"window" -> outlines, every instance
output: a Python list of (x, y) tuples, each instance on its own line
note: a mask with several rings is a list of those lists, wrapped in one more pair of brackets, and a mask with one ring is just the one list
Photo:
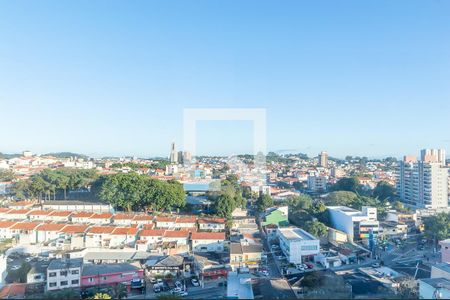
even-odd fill
[(94, 278), (91, 277), (89, 278), (88, 279), (89, 282), (94, 282)]
[(55, 282), (51, 282), (50, 284), (49, 282), (49, 287), (54, 287), (58, 284)]
[(50, 272), (49, 275), (49, 277), (56, 277), (56, 272)]
[(107, 280), (107, 278), (108, 277), (104, 276), (103, 275), (102, 280)]
[(301, 250), (304, 251), (308, 251), (309, 249), (309, 251), (313, 250), (317, 250), (317, 246), (315, 245), (303, 245), (305, 246), (301, 246)]
[(72, 270), (71, 273), (72, 275), (76, 275), (79, 274), (79, 270)]
[(41, 279), (41, 275), (35, 275), (34, 278), (36, 280), (40, 280)]
[(68, 285), (68, 281), (61, 281), (60, 284), (62, 286), (67, 286)]
[(71, 283), (72, 285), (76, 285), (79, 284), (79, 280), (72, 280)]
[(66, 271), (60, 271), (60, 275), (63, 276), (67, 276), (68, 272)]

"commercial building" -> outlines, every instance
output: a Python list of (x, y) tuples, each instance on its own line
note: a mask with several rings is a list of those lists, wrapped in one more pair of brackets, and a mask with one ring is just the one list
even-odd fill
[(445, 165), (445, 151), (441, 149), (425, 149), (421, 151), (421, 160), (418, 161), (414, 156), (405, 156), (403, 161), (399, 162), (397, 170), (397, 182), (396, 186), (398, 195), (406, 205), (416, 208), (434, 208), (448, 207), (448, 202), (449, 170)]
[(74, 259), (55, 259), (51, 261), (47, 269), (47, 283), (46, 287), (47, 291), (51, 291), (58, 290), (66, 288), (75, 288), (80, 287), (81, 272), (83, 265), (83, 258), (76, 258)]
[(320, 240), (307, 232), (299, 228), (295, 227), (285, 227), (283, 228), (277, 228), (277, 235), (279, 239), (280, 247), (282, 251), (290, 263), (299, 264), (309, 260), (320, 252)]
[(368, 241), (371, 233), (375, 239), (378, 234), (379, 230), (379, 223), (377, 220), (377, 209), (373, 207), (369, 207), (363, 206), (361, 211), (351, 208), (343, 206), (329, 206), (328, 209), (333, 227), (341, 231), (345, 232), (348, 236), (349, 241), (360, 240)]

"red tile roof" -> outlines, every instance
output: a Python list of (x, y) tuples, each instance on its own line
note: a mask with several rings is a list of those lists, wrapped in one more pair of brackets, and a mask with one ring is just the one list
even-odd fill
[(174, 222), (176, 221), (176, 217), (169, 217), (157, 216), (155, 219), (156, 222)]
[(164, 234), (164, 237), (181, 238), (187, 238), (189, 236), (189, 232), (187, 231), (172, 231), (167, 230)]
[(156, 224), (153, 223), (149, 224), (145, 224), (143, 225), (143, 229), (149, 230), (147, 229), (154, 229), (155, 225)]
[(73, 214), (73, 212), (69, 211), (54, 211), (54, 212), (50, 214), (50, 216), (63, 217), (67, 217)]
[(101, 234), (112, 233), (114, 231), (115, 227), (109, 226), (92, 226), (88, 231), (88, 233)]
[(0, 291), (0, 299), (22, 299), (25, 297), (26, 289), (27, 284), (23, 283), (14, 283), (4, 286)]
[(139, 234), (139, 236), (161, 236), (161, 238), (164, 234), (165, 230), (159, 230), (149, 229), (147, 230), (142, 230)]
[(137, 228), (129, 227), (116, 227), (112, 233), (114, 235), (135, 235), (137, 232)]
[(25, 215), (29, 213), (32, 210), (26, 209), (13, 209), (8, 212), (6, 213), (9, 214), (25, 214)]
[(61, 232), (70, 234), (81, 233), (85, 233), (88, 228), (88, 226), (86, 225), (66, 225), (61, 231)]
[(110, 219), (113, 215), (110, 213), (97, 213), (93, 215), (89, 218), (94, 219)]
[(133, 220), (140, 221), (152, 221), (154, 217), (149, 215), (136, 215)]
[(0, 207), (0, 213), (5, 213), (13, 209), (9, 208)]
[(221, 218), (201, 218), (197, 221), (200, 223), (207, 224), (223, 224), (225, 223), (225, 219)]
[(196, 217), (192, 216), (190, 217), (179, 217), (176, 219), (176, 223), (195, 223), (196, 221)]
[(9, 228), (18, 222), (10, 221), (0, 221), (0, 228)]
[(36, 230), (39, 231), (59, 231), (67, 225), (65, 224), (59, 224), (51, 223), (47, 223), (39, 226)]
[(34, 229), (42, 223), (36, 222), (18, 222), (20, 223), (16, 223), (13, 227), (12, 225), (11, 229), (22, 230), (32, 230)]
[(194, 240), (225, 240), (225, 233), (221, 232), (192, 232), (192, 236), (191, 239)]
[(76, 214), (75, 212), (73, 216), (72, 214), (72, 218), (88, 218), (95, 214), (91, 212), (76, 212)]
[(135, 216), (131, 214), (127, 214), (119, 213), (120, 214), (115, 214), (114, 217), (115, 220), (132, 220), (134, 217)]
[(50, 210), (34, 210), (29, 213), (30, 216), (34, 216), (43, 215), (43, 216), (48, 215), (53, 211)]

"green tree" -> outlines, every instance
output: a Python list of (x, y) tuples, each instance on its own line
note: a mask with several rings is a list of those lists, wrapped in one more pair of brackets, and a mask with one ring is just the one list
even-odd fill
[(438, 241), (446, 239), (450, 237), (450, 213), (440, 213), (435, 215), (424, 218), (423, 222), (425, 230), (425, 236), (434, 240), (436, 246)]
[(103, 299), (112, 299), (112, 298), (109, 294), (105, 293), (97, 293), (91, 298), (89, 299), (93, 299), (98, 300)]
[(323, 224), (322, 222), (314, 220), (315, 221), (307, 221), (305, 224), (304, 228), (306, 231), (319, 238), (326, 236), (328, 233), (328, 227)]
[(9, 181), (11, 181), (15, 179), (15, 175), (13, 171), (11, 170), (0, 170), (0, 182)]
[(373, 196), (383, 201), (385, 200), (389, 200), (390, 201), (394, 199), (396, 195), (396, 192), (395, 187), (388, 183), (384, 181), (380, 181), (377, 185), (373, 191)]
[(358, 180), (356, 178), (350, 177), (352, 178), (345, 178), (339, 179), (337, 183), (330, 187), (330, 190), (335, 191), (347, 191), (354, 192), (358, 191), (359, 185), (360, 185)]
[(256, 202), (257, 209), (259, 212), (263, 212), (266, 209), (273, 206), (273, 199), (267, 194), (261, 194)]
[(336, 191), (328, 194), (324, 199), (325, 205), (330, 206), (349, 206), (359, 197), (356, 193), (348, 191)]

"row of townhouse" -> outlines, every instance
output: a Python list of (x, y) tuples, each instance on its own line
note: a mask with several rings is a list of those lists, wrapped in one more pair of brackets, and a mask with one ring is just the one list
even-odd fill
[(61, 222), (70, 222), (84, 224), (106, 225), (110, 224), (126, 226), (131, 225), (138, 225), (155, 224), (156, 228), (163, 229), (199, 228), (199, 230), (208, 231), (225, 231), (225, 220), (221, 218), (198, 218), (194, 216), (175, 216), (171, 217), (143, 215), (144, 214), (131, 214), (119, 213), (115, 214), (109, 213), (78, 212), (51, 210), (12, 209), (10, 208), (0, 208), (0, 219), (7, 220), (23, 220), (38, 221)]
[(191, 244), (193, 250), (199, 252), (220, 252), (224, 250), (225, 232), (197, 232), (196, 228), (178, 230), (160, 229), (152, 229), (152, 225), (144, 226), (141, 231), (136, 225), (126, 226), (93, 225), (79, 224), (47, 223), (40, 221), (22, 221), (18, 222), (6, 220), (7, 221), (0, 221), (0, 238), (16, 238), (20, 244), (42, 244), (51, 242), (56, 243), (63, 243), (70, 240), (70, 248), (114, 248), (127, 245), (131, 246), (144, 251), (150, 250), (163, 243), (171, 243), (178, 247), (184, 247), (188, 248)]

